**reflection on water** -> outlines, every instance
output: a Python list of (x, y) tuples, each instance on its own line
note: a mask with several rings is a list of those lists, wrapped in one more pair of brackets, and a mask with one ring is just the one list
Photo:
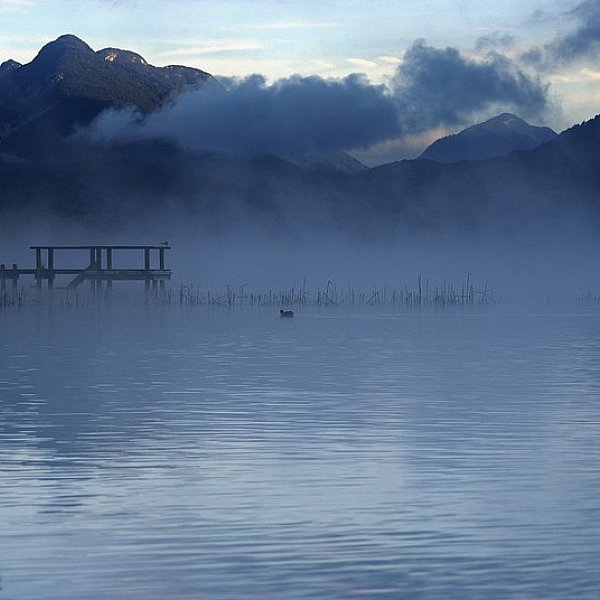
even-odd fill
[(53, 599), (276, 598), (561, 598), (596, 599), (600, 592), (600, 470), (600, 311), (512, 314), (496, 309), (446, 312), (308, 311), (282, 321), (273, 310), (178, 309), (152, 306), (134, 309), (28, 310), (1, 312), (0, 365), (0, 571), (3, 600)]

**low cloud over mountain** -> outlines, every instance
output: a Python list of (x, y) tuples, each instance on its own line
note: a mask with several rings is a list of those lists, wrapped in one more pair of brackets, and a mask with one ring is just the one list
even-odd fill
[[(187, 150), (247, 155), (274, 154), (316, 154), (357, 150), (438, 128), (451, 128), (471, 123), (475, 118), (500, 108), (514, 110), (526, 117), (540, 117), (550, 108), (549, 87), (488, 45), (476, 59), (465, 56), (455, 48), (436, 49), (419, 40), (408, 49), (389, 86), (375, 85), (361, 75), (352, 75), (340, 80), (294, 76), (268, 84), (261, 75), (224, 81), (224, 87), (206, 72), (181, 66), (154, 67), (133, 51), (106, 48), (96, 52), (76, 36), (66, 35), (46, 45), (31, 63), (24, 65), (9, 61), (2, 64), (0, 84), (0, 151), (42, 152), (57, 143), (56, 136), (63, 137), (77, 130), (91, 139), (105, 143), (155, 139), (167, 140)], [(81, 130), (91, 124), (89, 131)]]
[(256, 76), (233, 82), (227, 91), (196, 90), (181, 96), (161, 110), (144, 119), (136, 110), (119, 111), (115, 110), (104, 114), (91, 126), (92, 137), (103, 141), (153, 139), (168, 139), (187, 149), (203, 152), (223, 152), (243, 155), (329, 152), (364, 147), (379, 141), (397, 136), (401, 131), (395, 103), (382, 86), (374, 86), (360, 76), (349, 76), (342, 80), (327, 80), (317, 77), (294, 77), (278, 81), (269, 86), (261, 76)]
[(391, 88), (372, 84), (364, 77), (353, 75), (341, 80), (328, 80), (318, 77), (293, 77), (277, 81), (270, 85), (260, 76), (231, 81), (226, 92), (202, 89), (185, 94), (145, 119), (134, 110), (105, 112), (91, 127), (92, 138), (97, 140), (166, 138), (186, 148), (198, 151), (229, 152), (245, 154), (350, 151), (368, 147), (384, 141), (442, 126), (452, 127), (468, 122), (474, 116), (498, 106), (512, 108), (527, 116), (541, 116), (549, 107), (548, 85), (526, 74), (505, 57), (490, 51), (482, 62), (469, 59), (453, 48), (437, 49), (418, 41), (407, 52), (392, 81)]

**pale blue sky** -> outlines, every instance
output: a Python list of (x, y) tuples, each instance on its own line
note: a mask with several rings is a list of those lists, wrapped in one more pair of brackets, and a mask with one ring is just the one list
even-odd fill
[[(372, 81), (385, 82), (392, 76), (404, 53), (416, 39), (424, 38), (431, 47), (454, 46), (466, 56), (478, 59), (477, 40), (483, 36), (510, 37), (510, 44), (497, 48), (512, 59), (535, 46), (539, 47), (583, 24), (568, 13), (582, 0), (536, 0), (530, 3), (513, 0), (226, 0), (0, 0), (0, 62), (10, 58), (23, 62), (31, 60), (42, 45), (64, 33), (74, 33), (96, 49), (111, 46), (135, 50), (155, 65), (182, 64), (198, 67), (216, 75), (242, 75), (261, 73), (271, 80), (296, 73), (336, 77), (355, 72), (365, 72)], [(593, 117), (600, 109), (600, 68), (595, 54), (588, 58), (546, 69), (538, 75), (551, 85), (551, 93), (559, 109), (546, 118), (547, 124), (559, 130), (574, 122)], [(596, 5), (600, 13), (600, 0), (584, 0), (584, 4)]]
[(376, 63), (379, 69), (363, 62), (363, 70), (379, 74), (384, 72), (386, 64), (380, 57), (399, 56), (416, 38), (426, 38), (430, 45), (471, 47), (479, 36), (492, 32), (506, 33), (527, 39), (542, 38), (548, 27), (532, 27), (528, 20), (536, 8), (560, 13), (560, 6), (569, 7), (574, 3), (542, 0), (530, 5), (516, 0), (497, 2), (462, 0), (330, 0), (326, 1), (304, 0), (267, 1), (256, 0), (0, 0), (0, 53), (3, 58), (12, 57), (22, 61), (31, 60), (41, 44), (67, 32), (74, 33), (96, 48), (111, 45), (136, 49), (154, 64), (166, 64), (177, 61), (204, 68), (216, 74), (241, 75), (258, 71), (271, 77), (279, 77), (295, 72), (323, 74), (347, 73), (357, 69), (348, 59), (358, 59)]

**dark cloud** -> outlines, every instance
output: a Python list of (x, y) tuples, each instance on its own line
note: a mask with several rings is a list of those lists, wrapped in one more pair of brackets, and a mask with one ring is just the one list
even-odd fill
[(506, 57), (496, 52), (488, 52), (483, 61), (475, 61), (464, 56), (455, 48), (440, 49), (428, 46), (422, 41), (418, 41), (406, 52), (403, 63), (399, 68), (393, 80), (393, 90), (405, 130), (416, 132), (443, 125), (452, 126), (469, 122), (473, 115), (494, 108), (505, 110), (513, 110), (525, 118), (539, 115), (548, 108), (548, 85), (527, 74)]
[(103, 114), (93, 126), (94, 137), (114, 139), (149, 137), (173, 139), (181, 146), (192, 150), (247, 154), (280, 153), (320, 153), (366, 147), (398, 135), (400, 128), (394, 101), (382, 86), (371, 85), (363, 76), (352, 75), (341, 80), (327, 80), (317, 77), (293, 77), (268, 85), (262, 76), (254, 76), (230, 83), (228, 92), (200, 91), (185, 94), (164, 109), (143, 120), (133, 111), (113, 111)]
[(183, 95), (161, 110), (145, 117), (132, 110), (112, 110), (101, 115), (91, 127), (92, 138), (97, 141), (132, 141), (146, 139), (167, 139), (186, 150), (247, 155), (275, 154), (282, 155), (300, 155), (359, 150), (442, 127), (450, 128), (473, 123), (476, 118), (512, 110), (524, 118), (539, 117), (548, 107), (548, 85), (528, 75), (494, 48), (512, 43), (511, 37), (491, 36), (480, 44), (487, 49), (480, 61), (466, 57), (454, 48), (437, 49), (419, 41), (409, 48), (389, 87), (371, 84), (364, 76), (352, 75), (340, 80), (294, 76), (269, 85), (263, 77), (257, 75), (238, 80), (225, 80), (225, 89), (197, 90)]
[(596, 60), (600, 55), (600, 0), (585, 0), (564, 15), (575, 22), (575, 27), (571, 32), (558, 36), (550, 42), (542, 46), (533, 48), (523, 54), (522, 59), (526, 62), (538, 68), (548, 70), (557, 66), (567, 64), (581, 60)]

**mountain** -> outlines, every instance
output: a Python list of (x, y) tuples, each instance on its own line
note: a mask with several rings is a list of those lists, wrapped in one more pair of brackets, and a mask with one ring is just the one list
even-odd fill
[(539, 127), (530, 125), (515, 115), (508, 113), (504, 113), (482, 123), (470, 127), (456, 134), (439, 139), (432, 144), (423, 152), (419, 158), (433, 160), (440, 162), (456, 162), (462, 160), (475, 160), (491, 158), (505, 155), (513, 151), (531, 150), (543, 143), (554, 139), (557, 135), (553, 130), (547, 127)]
[(0, 64), (0, 78), (18, 68), (22, 65), (16, 61), (10, 59)]
[(381, 166), (359, 175), (359, 182), (354, 184), (355, 194), (363, 199), (363, 206), (368, 204), (370, 214), (377, 214), (380, 221), (401, 224), (413, 229), (430, 229), (453, 228), (476, 231), (488, 230), (511, 231), (526, 229), (539, 232), (548, 225), (559, 228), (575, 221), (594, 228), (600, 220), (600, 115), (591, 120), (573, 127), (534, 149), (489, 159), (446, 163), (428, 160), (403, 161)]
[(0, 69), (0, 227), (11, 213), (20, 222), (23, 215), (50, 215), (96, 226), (138, 223), (141, 217), (161, 224), (168, 218), (189, 220), (192, 226), (220, 229), (261, 222), (278, 231), (302, 226), (340, 228), (366, 235), (399, 234), (455, 228), (460, 231), (508, 230), (528, 226), (533, 231), (551, 221), (563, 226), (574, 214), (591, 226), (600, 222), (600, 116), (557, 135), (547, 129), (531, 127), (513, 115), (505, 114), (439, 142), (452, 145), (464, 138), (488, 140), (483, 146), (511, 142), (520, 131), (520, 143), (539, 143), (540, 129), (550, 140), (532, 149), (483, 160), (438, 161), (416, 159), (368, 169), (344, 153), (325, 155), (273, 155), (237, 156), (187, 150), (166, 139), (116, 139), (98, 142), (91, 136), (68, 135), (109, 107), (133, 106), (147, 115), (190, 86), (213, 86), (226, 93), (206, 72), (184, 67), (154, 67), (134, 52), (109, 47), (96, 52), (75, 36), (64, 36), (44, 47), (31, 63), (23, 65), (8, 60)]
[(2, 140), (0, 151), (38, 151), (56, 142), (56, 136), (70, 135), (78, 126), (87, 124), (106, 108), (132, 106), (143, 112), (155, 110), (175, 95), (190, 86), (205, 85), (218, 85), (212, 75), (200, 70), (182, 66), (156, 67), (150, 65), (140, 56), (132, 52), (110, 48), (96, 52), (75, 35), (64, 35), (42, 48), (33, 61), (24, 65), (9, 60), (0, 67), (0, 136)]
[(594, 228), (600, 222), (600, 117), (572, 128), (538, 148), (488, 160), (445, 163), (426, 160), (408, 160), (350, 173), (337, 170), (308, 169), (280, 156), (251, 157), (190, 154), (166, 141), (121, 142), (105, 146), (76, 142), (71, 153), (59, 162), (0, 162), (0, 208), (3, 214), (46, 214), (93, 226), (131, 225), (143, 217), (148, 222), (162, 223), (172, 219), (210, 230), (227, 230), (250, 224), (261, 224), (278, 231), (296, 231), (305, 226), (316, 231), (323, 228), (348, 230), (363, 236), (410, 236), (418, 232), (456, 231), (463, 235), (481, 232), (526, 230), (539, 233), (548, 227), (562, 228), (576, 220)]

